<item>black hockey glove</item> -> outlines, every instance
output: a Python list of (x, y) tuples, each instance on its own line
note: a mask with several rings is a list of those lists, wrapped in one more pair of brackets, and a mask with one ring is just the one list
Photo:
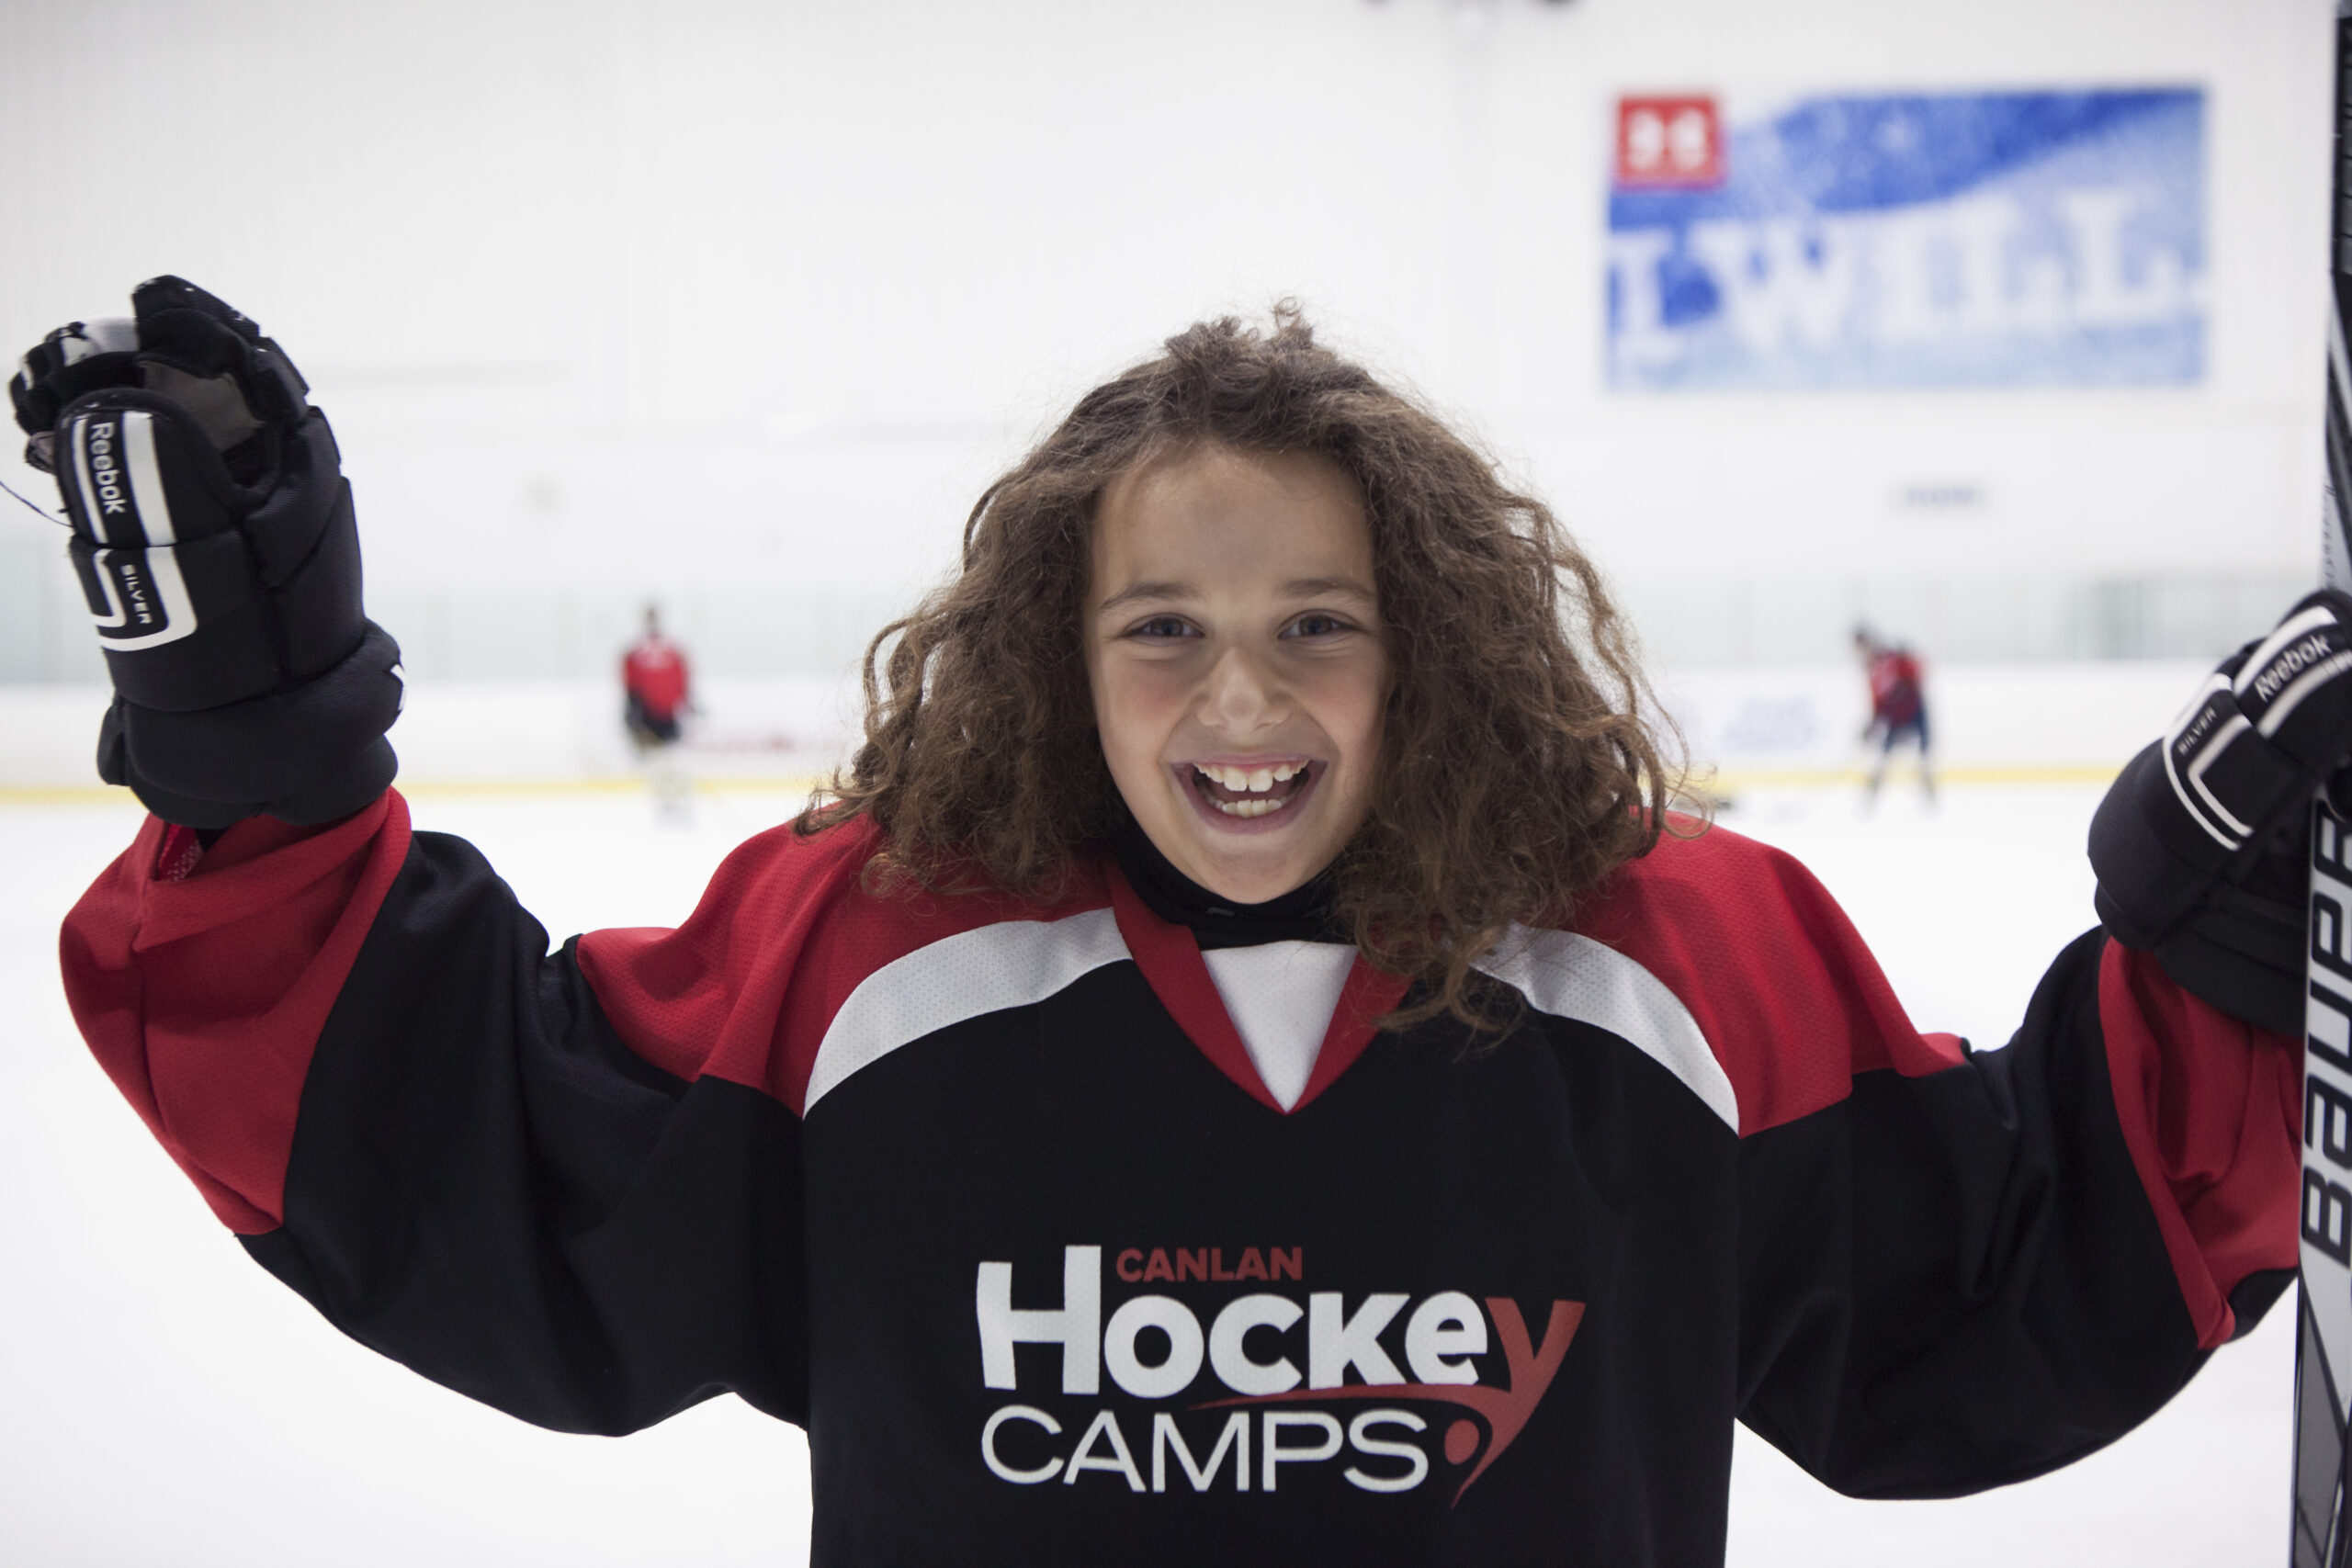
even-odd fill
[(2098, 913), (2109, 934), (2128, 947), (2153, 950), (2165, 970), (2184, 987), (2233, 1015), (2290, 1034), (2301, 1032), (2307, 844), (2312, 795), (2352, 761), (2352, 596), (2324, 590), (2302, 599), (2268, 636), (2225, 660), (2162, 740), (2135, 756), (2099, 806), (2089, 834)]
[(306, 401), (307, 383), (250, 320), (182, 279), (163, 276), (133, 290), (133, 318), (74, 323), (52, 333), (28, 354), (8, 389), (31, 465), (56, 475), (74, 534), (71, 547), (117, 694), (100, 731), (98, 771), (167, 820), (206, 829), (264, 813), (298, 824), (330, 820), (364, 807), (390, 784), (396, 765), (385, 737), (403, 695), (397, 645), (362, 615), (360, 559), (349, 487), (326, 418)]

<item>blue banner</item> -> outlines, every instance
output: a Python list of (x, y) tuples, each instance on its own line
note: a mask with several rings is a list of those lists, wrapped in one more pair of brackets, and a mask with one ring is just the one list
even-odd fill
[(1613, 389), (1655, 390), (1996, 386), (2181, 385), (2203, 378), (2207, 332), (2203, 92), (2192, 89), (1787, 97), (1743, 115), (1739, 98), (1623, 99), (1608, 223), (1607, 380)]

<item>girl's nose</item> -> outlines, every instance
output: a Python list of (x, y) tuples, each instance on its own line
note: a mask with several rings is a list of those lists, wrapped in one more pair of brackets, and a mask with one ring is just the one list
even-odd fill
[(1272, 672), (1242, 649), (1231, 649), (1223, 653), (1211, 667), (1203, 684), (1201, 718), (1209, 727), (1230, 732), (1256, 729), (1276, 715), (1282, 699)]

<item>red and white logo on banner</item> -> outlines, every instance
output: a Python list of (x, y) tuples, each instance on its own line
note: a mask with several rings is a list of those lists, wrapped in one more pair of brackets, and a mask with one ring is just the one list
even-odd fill
[(1725, 173), (1720, 118), (1714, 99), (1708, 95), (1623, 96), (1618, 103), (1614, 181), (1621, 186), (1702, 186), (1720, 184)]

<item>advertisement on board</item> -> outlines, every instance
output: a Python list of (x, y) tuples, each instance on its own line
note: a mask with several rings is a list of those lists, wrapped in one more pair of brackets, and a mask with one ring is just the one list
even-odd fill
[(2201, 381), (2207, 362), (2208, 257), (2204, 231), (2205, 96), (2196, 86), (2058, 92), (1732, 94), (1693, 91), (1625, 95), (1616, 101), (1608, 213), (1606, 381), (1614, 389), (1640, 391), (2047, 386), (2179, 386)]

